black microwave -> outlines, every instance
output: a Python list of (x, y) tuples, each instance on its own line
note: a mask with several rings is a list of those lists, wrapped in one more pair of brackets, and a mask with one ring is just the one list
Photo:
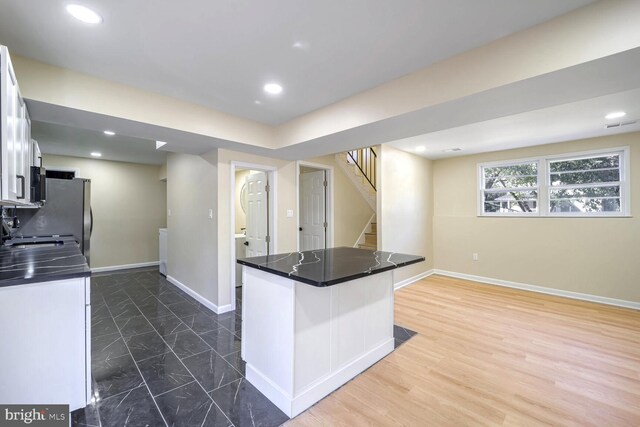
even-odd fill
[(31, 170), (30, 181), (31, 182), (30, 189), (31, 203), (42, 203), (46, 201), (46, 171), (44, 167), (40, 166), (31, 166)]

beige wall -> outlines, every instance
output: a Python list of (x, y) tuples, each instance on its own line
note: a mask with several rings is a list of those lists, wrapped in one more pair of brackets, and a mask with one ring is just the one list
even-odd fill
[(360, 235), (374, 212), (366, 201), (360, 194), (353, 184), (338, 165), (334, 156), (330, 155), (306, 160), (306, 161), (332, 167), (334, 172), (334, 247), (347, 246), (352, 247), (357, 242)]
[(158, 229), (166, 226), (166, 184), (159, 180), (160, 166), (50, 155), (45, 154), (43, 158), (44, 166), (48, 168), (60, 167), (78, 170), (76, 176), (91, 179), (91, 201), (94, 217), (94, 227), (91, 239), (91, 268), (154, 262), (158, 262)]
[(384, 145), (378, 150), (381, 168), (380, 181), (377, 188), (381, 187), (378, 210), (379, 237), (380, 235), (379, 247), (384, 251), (422, 255), (426, 258), (425, 262), (402, 268), (394, 272), (394, 282), (396, 283), (432, 269), (434, 265), (433, 238), (432, 224), (434, 208), (433, 197), (432, 161), (388, 146)]
[[(217, 285), (217, 274), (218, 258), (217, 245), (218, 237), (217, 221), (218, 217), (217, 206), (218, 186), (217, 149), (202, 156), (172, 153), (168, 155), (167, 168), (167, 208), (171, 210), (171, 215), (167, 217), (168, 233), (168, 275), (191, 289), (214, 304), (218, 304)], [(209, 208), (213, 210), (213, 219), (208, 218)]]
[[(620, 135), (440, 160), (434, 162), (434, 206), (435, 268), (444, 270), (594, 295), (639, 302), (640, 298), (638, 254), (640, 247), (640, 132)], [(574, 152), (620, 146), (631, 146), (631, 180), (632, 218), (505, 218), (477, 217), (477, 163)], [(472, 253), (479, 253), (479, 261), (472, 261)]]

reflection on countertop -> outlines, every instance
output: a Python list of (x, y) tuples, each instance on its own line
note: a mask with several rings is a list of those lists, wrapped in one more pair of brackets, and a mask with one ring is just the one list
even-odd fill
[(18, 285), (30, 283), (43, 282), (90, 276), (91, 272), (78, 244), (72, 236), (56, 236), (54, 237), (19, 238), (7, 241), (5, 245), (0, 246), (0, 287)]

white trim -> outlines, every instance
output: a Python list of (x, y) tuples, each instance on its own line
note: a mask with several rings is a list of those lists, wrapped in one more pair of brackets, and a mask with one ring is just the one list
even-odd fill
[(157, 266), (159, 265), (159, 261), (151, 261), (153, 262), (136, 263), (132, 264), (120, 265), (100, 267), (91, 268), (92, 273), (104, 272), (121, 270)]
[[(327, 248), (331, 248), (335, 246), (334, 239), (334, 223), (335, 219), (334, 208), (334, 177), (335, 173), (333, 167), (323, 164), (304, 161), (296, 161), (296, 193), (295, 197), (296, 201), (296, 231), (299, 230), (300, 224), (300, 202), (299, 198), (300, 188), (300, 166), (305, 166), (326, 171), (327, 175), (328, 189), (327, 200), (327, 204), (326, 208), (328, 212), (328, 218), (325, 219), (328, 221), (327, 234)], [(300, 251), (300, 234), (299, 231), (297, 233), (297, 251)]]
[(422, 279), (430, 276), (434, 274), (435, 270), (431, 269), (426, 271), (412, 277), (403, 280), (396, 283), (394, 283), (394, 291), (396, 291), (402, 288), (410, 285)]
[(215, 312), (217, 314), (221, 314), (232, 310), (231, 303), (220, 307), (213, 303), (190, 288), (173, 277), (169, 275), (167, 277), (167, 281), (179, 288), (195, 299), (203, 305)]
[(586, 301), (614, 306), (640, 310), (640, 302), (629, 301), (576, 292), (568, 291), (552, 288), (515, 282), (504, 280), (442, 270), (438, 269), (434, 269), (433, 274), (462, 279), (499, 286), (539, 293), (568, 298), (573, 299)]
[(253, 385), (289, 417), (293, 418), (332, 392), (392, 352), (394, 348), (394, 340), (390, 339), (354, 360), (339, 370), (325, 377), (293, 397), (276, 385), (260, 372), (249, 364), (246, 365), (246, 378)]
[(277, 174), (278, 168), (274, 166), (264, 165), (232, 160), (230, 163), (230, 197), (229, 201), (230, 205), (230, 217), (229, 221), (231, 234), (230, 237), (230, 288), (231, 304), (220, 307), (226, 311), (231, 311), (236, 309), (236, 294), (235, 290), (236, 274), (235, 237), (235, 177), (237, 169), (246, 169), (262, 171), (267, 173), (269, 184), (271, 188), (269, 202), (269, 226), (271, 239), (270, 246), (270, 253), (277, 253), (277, 222), (277, 214), (278, 210), (277, 205), (278, 198), (277, 197)]
[(361, 244), (360, 242), (365, 242), (366, 240), (365, 234), (366, 234), (369, 229), (369, 233), (370, 232), (370, 228), (372, 221), (376, 216), (376, 213), (374, 212), (368, 221), (365, 226), (354, 245), (353, 246), (354, 248)]

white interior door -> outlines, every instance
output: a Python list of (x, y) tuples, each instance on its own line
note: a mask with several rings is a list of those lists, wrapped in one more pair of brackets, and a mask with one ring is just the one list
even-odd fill
[(268, 244), (267, 240), (268, 230), (268, 194), (266, 190), (267, 184), (267, 176), (265, 172), (253, 172), (246, 177), (246, 241), (248, 244), (246, 248), (246, 256), (248, 257), (268, 255)]
[(299, 209), (300, 213), (300, 250), (304, 251), (322, 249), (326, 248), (326, 189), (325, 185), (326, 179), (326, 171), (321, 170), (314, 172), (304, 173), (300, 175), (300, 205)]

